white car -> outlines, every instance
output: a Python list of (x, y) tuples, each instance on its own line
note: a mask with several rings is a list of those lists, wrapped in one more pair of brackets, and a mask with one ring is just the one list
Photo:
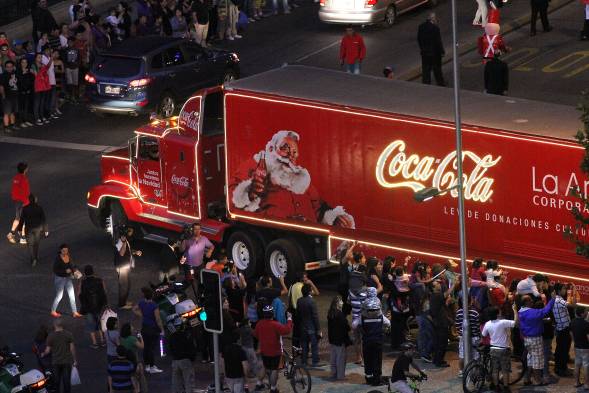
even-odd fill
[(320, 0), (319, 19), (325, 23), (340, 24), (355, 24), (366, 25), (382, 23), (387, 26), (391, 26), (395, 23), (397, 15), (404, 13), (412, 9), (425, 4), (432, 6), (436, 5), (439, 0)]

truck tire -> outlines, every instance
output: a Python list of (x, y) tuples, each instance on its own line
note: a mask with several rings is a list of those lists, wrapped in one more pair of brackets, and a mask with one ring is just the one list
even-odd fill
[(124, 210), (118, 200), (114, 200), (110, 202), (110, 213), (106, 221), (107, 221), (106, 230), (114, 241), (118, 235), (117, 231), (120, 228), (128, 225), (128, 219)]
[(258, 239), (253, 235), (245, 231), (236, 231), (229, 236), (227, 243), (227, 249), (228, 255), (233, 261), (238, 269), (244, 272), (246, 279), (257, 278), (258, 269), (259, 263), (262, 259), (264, 255), (263, 249)]
[(265, 254), (266, 268), (266, 273), (272, 277), (276, 278), (279, 275), (285, 277), (285, 282), (290, 283), (294, 281), (298, 273), (302, 272), (304, 269), (304, 261), (298, 246), (292, 240), (286, 239), (276, 239), (269, 244), (266, 248)]

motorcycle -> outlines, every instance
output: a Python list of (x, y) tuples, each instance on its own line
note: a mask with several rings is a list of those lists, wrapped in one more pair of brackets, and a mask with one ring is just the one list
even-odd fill
[(19, 355), (15, 353), (6, 351), (0, 352), (0, 393), (48, 393), (48, 388), (51, 377), (51, 372), (44, 373), (38, 370), (34, 369), (24, 372), (24, 365), (20, 359)]

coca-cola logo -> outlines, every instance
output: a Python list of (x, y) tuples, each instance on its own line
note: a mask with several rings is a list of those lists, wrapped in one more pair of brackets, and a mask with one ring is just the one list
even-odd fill
[[(421, 157), (416, 154), (409, 155), (405, 153), (406, 145), (403, 140), (396, 140), (388, 145), (379, 156), (376, 167), (376, 178), (380, 185), (386, 188), (409, 188), (416, 192), (428, 187), (434, 187), (440, 190), (451, 188), (457, 184), (456, 169), (456, 152), (452, 151), (440, 159), (430, 156)], [(494, 179), (486, 175), (489, 169), (497, 164), (501, 158), (500, 156), (495, 158), (489, 154), (481, 157), (470, 151), (463, 151), (463, 162), (469, 159), (474, 166), (469, 173), (465, 171), (463, 180), (464, 198), (477, 202), (486, 202), (493, 194)], [(452, 190), (450, 194), (454, 197), (458, 196), (457, 190)]]
[(180, 126), (184, 128), (188, 128), (193, 130), (198, 131), (199, 127), (199, 112), (195, 110), (191, 111), (181, 111), (179, 119)]
[(186, 176), (179, 177), (174, 174), (173, 174), (171, 178), (171, 182), (172, 184), (184, 187), (189, 187), (189, 178)]

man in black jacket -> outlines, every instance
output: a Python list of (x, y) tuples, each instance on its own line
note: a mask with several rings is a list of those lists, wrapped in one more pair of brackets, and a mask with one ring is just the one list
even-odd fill
[(500, 59), (501, 51), (495, 51), (493, 58), (485, 64), (484, 75), (484, 84), (486, 93), (490, 94), (503, 95), (508, 90), (509, 74), (509, 70), (507, 64)]
[(193, 392), (195, 388), (195, 371), (193, 363), (196, 356), (196, 348), (190, 330), (185, 326), (179, 317), (172, 321), (175, 332), (170, 336), (168, 346), (172, 359), (172, 391), (177, 392), (181, 391), (188, 392)]
[(536, 36), (536, 25), (538, 14), (539, 12), (542, 25), (544, 32), (548, 32), (552, 30), (552, 28), (549, 23), (548, 18), (547, 12), (550, 0), (531, 0), (531, 7), (530, 36)]
[(437, 24), (437, 19), (435, 13), (430, 13), (426, 21), (419, 26), (418, 31), (418, 41), (420, 49), (422, 61), (422, 82), (425, 84), (431, 84), (431, 73), (433, 70), (437, 85), (441, 86), (445, 86), (445, 82), (443, 76), (441, 68), (441, 59), (445, 54), (444, 48), (442, 43), (440, 30)]
[(301, 291), (303, 296), (297, 302), (297, 314), (299, 315), (300, 337), (300, 341), (302, 348), (302, 362), (306, 366), (309, 348), (309, 344), (311, 345), (312, 361), (312, 366), (316, 367), (320, 366), (319, 361), (318, 341), (322, 336), (319, 323), (317, 307), (311, 296), (312, 287), (308, 284), (303, 284)]
[(44, 234), (46, 238), (48, 235), (48, 228), (44, 211), (42, 207), (38, 205), (36, 196), (30, 193), (29, 198), (29, 204), (22, 209), (21, 215), (17, 229), (17, 234), (21, 231), (24, 225), (26, 238), (30, 256), (31, 263), (33, 267), (37, 265), (39, 247), (42, 234)]

